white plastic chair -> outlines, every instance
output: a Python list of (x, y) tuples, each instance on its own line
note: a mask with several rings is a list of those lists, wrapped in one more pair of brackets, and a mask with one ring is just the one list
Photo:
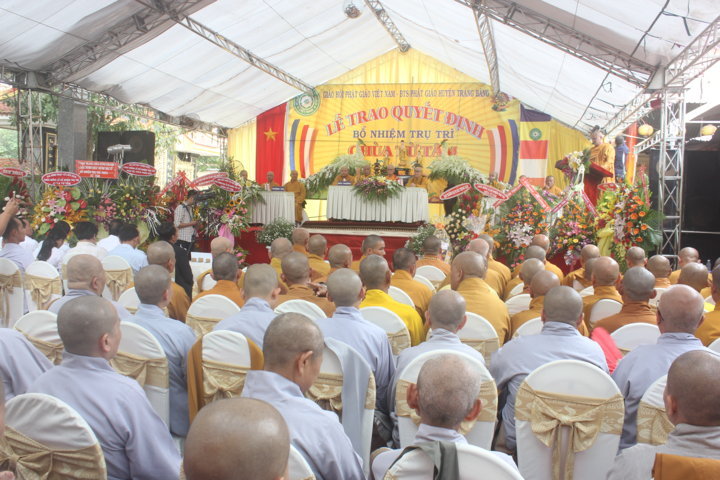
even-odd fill
[(416, 274), (413, 279), (427, 286), (434, 293), (436, 289), (434, 284), (427, 278), (421, 275)]
[(664, 444), (669, 433), (674, 427), (668, 418), (666, 414), (664, 399), (664, 393), (667, 382), (667, 375), (664, 375), (650, 385), (642, 397), (639, 403), (637, 417), (637, 442), (654, 445)]
[[(103, 453), (98, 440), (88, 423), (71, 407), (53, 396), (36, 393), (28, 393), (19, 395), (8, 401), (5, 407), (5, 423), (7, 427), (29, 438), (50, 450), (60, 454), (55, 458), (48, 476), (42, 476), (42, 472), (36, 472), (38, 478), (64, 478), (63, 471), (57, 468), (62, 463), (63, 452), (71, 452), (91, 448), (95, 451), (88, 454), (93, 461), (73, 462), (73, 478), (106, 478), (107, 474)], [(41, 452), (28, 452), (22, 449), (28, 455)], [(13, 441), (8, 437), (11, 447)], [(23, 463), (21, 458), (19, 464)]]
[(209, 274), (204, 276), (202, 281), (201, 288), (201, 292), (203, 292), (212, 289), (217, 283), (217, 281)]
[(600, 320), (616, 314), (620, 312), (622, 308), (622, 303), (609, 299), (599, 299), (592, 307), (590, 311), (589, 320), (590, 325), (593, 326)]
[(542, 329), (543, 325), (542, 321), (540, 317), (536, 317), (536, 318), (529, 320), (521, 325), (517, 329), (513, 335), (513, 338), (530, 335), (536, 335), (540, 333)]
[(574, 289), (579, 292), (585, 289), (585, 288), (582, 283), (581, 283), (576, 279), (574, 279), (573, 282), (573, 289)]
[(595, 287), (591, 286), (579, 291), (579, 293), (581, 296), (582, 297), (589, 296), (594, 294), (594, 288)]
[(641, 345), (655, 344), (661, 333), (656, 325), (645, 323), (634, 323), (625, 325), (610, 334), (616, 345), (624, 355)]
[(385, 331), (388, 336), (392, 349), (394, 355), (398, 355), (404, 349), (410, 347), (411, 343), (410, 335), (406, 325), (398, 315), (386, 308), (373, 306), (359, 309), (361, 314), (368, 321), (377, 325)]
[(51, 312), (44, 310), (38, 310), (24, 315), (15, 324), (14, 328), (25, 335), (31, 343), (51, 361), (55, 364), (59, 364), (62, 359), (63, 343), (59, 336), (57, 324), (57, 315)]
[(490, 366), (490, 360), (493, 353), (499, 349), (499, 341), (497, 332), (490, 322), (482, 316), (472, 312), (466, 312), (466, 322), (462, 329), (458, 330), (457, 334), (462, 342), (472, 347), (482, 354), (484, 358), (486, 366)]
[(446, 275), (443, 271), (436, 267), (431, 265), (423, 265), (416, 268), (416, 274), (424, 277), (434, 284), (442, 282), (446, 277)]
[(415, 307), (413, 300), (411, 298), (406, 292), (399, 288), (394, 286), (390, 286), (388, 292), (391, 298), (392, 298), (396, 301), (412, 307)]
[[(618, 387), (609, 375), (597, 367), (586, 362), (574, 360), (558, 360), (539, 367), (526, 377), (525, 381), (533, 390), (576, 397), (587, 397), (597, 399), (608, 399), (620, 394)], [(541, 442), (533, 433), (530, 421), (518, 420), (516, 412), (516, 437), (520, 472), (525, 480), (546, 480), (552, 477), (552, 449)], [(586, 480), (604, 480), (613, 463), (621, 436), (602, 432), (597, 435), (592, 446), (584, 451), (575, 453), (574, 478)], [(569, 427), (562, 427), (561, 435), (561, 452), (567, 451)]]
[(129, 312), (134, 314), (137, 310), (141, 302), (136, 292), (135, 287), (131, 287), (123, 292), (120, 296), (117, 301), (118, 304), (126, 308)]
[(512, 288), (508, 295), (508, 299), (509, 299), (513, 297), (522, 294), (523, 291), (525, 286), (522, 282)]
[(320, 318), (327, 318), (327, 316), (323, 310), (318, 306), (306, 300), (298, 299), (293, 299), (284, 302), (276, 307), (274, 311), (278, 314), (294, 312), (304, 315), (313, 320)]
[[(239, 397), (242, 391), (246, 374), (251, 368), (251, 356), (249, 343), (245, 336), (237, 332), (225, 330), (211, 331), (203, 337), (202, 348), (203, 376), (208, 376), (214, 381), (202, 383), (217, 385), (217, 391), (203, 391), (207, 403), (219, 399), (235, 397)], [(227, 376), (228, 367), (235, 370), (232, 385), (221, 385), (223, 377), (214, 378), (215, 363), (223, 376)]]
[(522, 311), (528, 310), (530, 306), (531, 298), (530, 294), (519, 294), (511, 297), (505, 302), (509, 314), (513, 315)]
[[(655, 288), (656, 294), (655, 298), (653, 298), (649, 299), (649, 305), (658, 307), (657, 306), (661, 297), (663, 294), (667, 289), (668, 288)], [(705, 299), (706, 302), (708, 302), (708, 299)], [(712, 296), (708, 298), (712, 299)]]
[(288, 462), (288, 474), (289, 480), (317, 480), (313, 472), (305, 458), (302, 455), (292, 444), (290, 447), (290, 452)]
[(51, 301), (61, 297), (62, 293), (62, 283), (58, 270), (49, 263), (44, 261), (34, 261), (27, 267), (25, 277), (25, 288), (27, 292), (28, 311), (40, 310), (45, 309), (48, 305), (36, 305), (35, 299), (33, 298), (32, 291), (28, 283), (30, 276), (38, 277), (44, 280), (51, 281), (59, 293), (51, 293), (48, 303)]
[[(101, 261), (103, 268), (107, 276), (107, 281), (103, 293), (103, 297), (109, 300), (116, 301), (118, 300), (121, 293), (125, 291), (132, 281), (133, 277), (132, 269), (129, 263), (124, 258), (114, 255), (110, 255), (103, 258)], [(124, 281), (117, 286), (118, 290), (117, 294), (113, 294), (111, 283), (110, 272), (129, 271), (128, 281)]]
[(186, 317), (186, 324), (190, 326), (195, 332), (197, 336), (201, 336), (211, 331), (216, 323), (238, 312), (241, 309), (233, 301), (224, 296), (215, 294), (210, 294), (199, 298), (192, 303), (188, 310)]
[[(125, 353), (144, 360), (162, 360), (157, 367), (160, 376), (164, 373), (164, 380), (160, 380), (154, 386), (148, 374), (145, 384), (141, 384), (152, 407), (164, 422), (169, 426), (169, 372), (166, 355), (162, 347), (155, 337), (144, 328), (136, 324), (128, 322), (121, 322), (120, 326), (122, 337), (118, 350), (119, 354)], [(110, 361), (114, 368), (123, 375), (128, 373), (119, 370), (116, 363), (117, 357)]]
[[(487, 399), (483, 398), (482, 409), (491, 421), (481, 421), (480, 417), (465, 435), (468, 443), (484, 448), (490, 449), (494, 433), (497, 404), (497, 393), (494, 380), (485, 366), (478, 360), (464, 353), (454, 350), (440, 349), (421, 354), (409, 363), (402, 372), (397, 372), (397, 381), (392, 387), (397, 391), (398, 383), (402, 381), (416, 384), (421, 368), (426, 361), (439, 355), (450, 354), (460, 356), (472, 364), (480, 374), (483, 384), (491, 383), (494, 398)], [(398, 427), (401, 448), (411, 445), (419, 428), (411, 417), (397, 415)], [(399, 412), (398, 405), (406, 403), (406, 399), (395, 394), (396, 410)]]
[[(518, 471), (489, 451), (473, 445), (463, 444), (456, 444), (459, 472), (459, 480), (475, 480), (482, 478), (497, 480), (522, 480), (523, 478)], [(386, 474), (385, 478), (397, 479), (432, 480), (434, 467), (429, 457), (420, 450), (414, 450), (404, 456), (391, 467)]]
[[(24, 313), (25, 297), (25, 291), (23, 287), (23, 276), (16, 263), (5, 258), (0, 258), (0, 275), (11, 277), (13, 278), (5, 291), (0, 293), (0, 302), (5, 302), (4, 296), (6, 295), (7, 301), (5, 305), (9, 308), (0, 319), (0, 326), (11, 328), (15, 323)], [(9, 291), (12, 287), (12, 292)]]
[(720, 353), (720, 337), (712, 342), (708, 346), (709, 349), (714, 351), (718, 353)]

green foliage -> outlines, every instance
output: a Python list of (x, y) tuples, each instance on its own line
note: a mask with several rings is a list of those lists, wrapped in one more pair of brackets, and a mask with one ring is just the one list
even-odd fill
[(269, 246), (275, 239), (283, 237), (290, 239), (292, 232), (294, 228), (294, 224), (283, 218), (277, 218), (264, 226), (256, 235), (257, 241), (262, 244)]
[(17, 131), (15, 130), (0, 128), (0, 158), (18, 158), (19, 154), (17, 136)]
[(444, 154), (441, 157), (433, 161), (428, 167), (431, 171), (429, 178), (431, 180), (446, 179), (449, 185), (456, 185), (464, 183), (474, 183), (486, 180), (486, 176), (476, 169), (470, 166), (468, 162), (461, 157), (457, 156), (448, 156)]
[(408, 241), (406, 245), (412, 251), (419, 256), (423, 254), (423, 244), (426, 239), (430, 236), (434, 235), (436, 231), (436, 227), (432, 224), (424, 224), (418, 228), (415, 234)]
[(404, 188), (399, 182), (391, 180), (387, 180), (383, 177), (370, 177), (357, 184), (352, 187), (355, 193), (363, 197), (366, 201), (385, 203), (389, 198), (394, 198), (400, 195)]
[(308, 198), (325, 198), (327, 190), (339, 172), (342, 167), (348, 167), (350, 174), (354, 175), (357, 170), (368, 164), (367, 161), (363, 155), (360, 147), (361, 143), (358, 143), (355, 153), (351, 155), (347, 154), (339, 155), (329, 164), (314, 174), (308, 177), (305, 182)]

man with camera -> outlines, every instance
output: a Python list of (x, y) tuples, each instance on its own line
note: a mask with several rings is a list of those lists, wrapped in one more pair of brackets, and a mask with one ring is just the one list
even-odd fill
[(175, 208), (174, 215), (174, 223), (177, 229), (178, 238), (176, 242), (178, 246), (182, 247), (187, 253), (189, 258), (197, 234), (195, 228), (200, 222), (193, 219), (193, 207), (196, 203), (198, 199), (198, 191), (194, 190), (189, 190), (186, 199), (179, 205)]

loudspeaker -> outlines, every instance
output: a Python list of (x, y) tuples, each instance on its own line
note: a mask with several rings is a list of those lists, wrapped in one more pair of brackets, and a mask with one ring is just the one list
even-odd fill
[(684, 164), (684, 180), (682, 200), (683, 220), (682, 230), (686, 230), (706, 232), (720, 232), (720, 190), (717, 186), (717, 181), (720, 176), (720, 151), (685, 151)]
[(98, 132), (97, 147), (95, 154), (96, 160), (101, 161), (111, 161), (112, 157), (108, 155), (107, 148), (114, 145), (130, 145), (133, 149), (124, 153), (123, 163), (138, 162), (154, 165), (155, 133), (148, 131), (126, 131), (124, 132)]

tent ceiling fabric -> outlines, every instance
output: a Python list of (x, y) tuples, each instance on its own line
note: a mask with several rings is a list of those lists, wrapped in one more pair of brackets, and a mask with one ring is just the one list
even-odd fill
[[(84, 88), (109, 94), (124, 102), (146, 104), (171, 115), (184, 116), (232, 128), (297, 95), (299, 91), (248, 64), (177, 23), (145, 43), (126, 52), (75, 82)], [(288, 1), (284, 0), (218, 0), (192, 13), (191, 17), (281, 69), (312, 85), (320, 85), (396, 47), (395, 42), (362, 0), (353, 0), (363, 13), (356, 19), (345, 17), (341, 0)], [(529, 105), (581, 130), (607, 121), (640, 91), (638, 87), (503, 23), (493, 20), (501, 90)], [(664, 65), (677, 54), (717, 16), (717, 0), (668, 0), (627, 0), (620, 2), (599, 2), (595, 0), (524, 0), (522, 5), (652, 65)], [(132, 0), (6, 0), (0, 4), (0, 64), (28, 70), (43, 71), (71, 50), (98, 38), (104, 30), (145, 7)], [(416, 49), (485, 83), (491, 83), (475, 20), (469, 8), (453, 0), (380, 0), (404, 38)]]

